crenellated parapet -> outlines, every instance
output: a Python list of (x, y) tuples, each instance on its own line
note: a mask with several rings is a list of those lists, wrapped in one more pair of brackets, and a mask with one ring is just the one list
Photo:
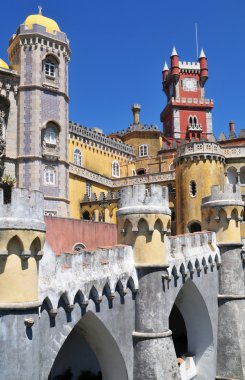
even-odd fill
[(219, 186), (213, 186), (211, 190), (211, 195), (202, 199), (202, 225), (204, 229), (215, 231), (217, 235), (217, 241), (221, 243), (241, 243), (240, 223), (243, 221), (244, 206), (244, 202), (242, 201), (240, 185), (225, 184), (223, 189)]
[(43, 196), (40, 192), (35, 191), (31, 192), (25, 189), (16, 188), (11, 191), (11, 197), (6, 197), (6, 190), (0, 190), (0, 308), (22, 308), (29, 304), (35, 305), (38, 304), (38, 261), (43, 257), (43, 247), (45, 239), (45, 226), (43, 212), (44, 201)]
[(129, 288), (133, 293), (137, 291), (138, 283), (133, 257), (132, 247), (118, 246), (110, 248), (99, 248), (95, 251), (85, 251), (75, 254), (63, 254), (55, 257), (53, 253), (47, 246), (45, 250), (45, 256), (40, 265), (40, 296), (43, 303), (52, 317), (57, 314), (58, 305), (61, 299), (67, 310), (71, 312), (75, 302), (78, 302), (82, 308), (86, 308), (89, 302), (92, 301), (97, 305), (101, 303), (102, 297), (106, 297), (109, 301), (113, 301), (116, 291), (124, 298)]
[(207, 231), (192, 234), (178, 235), (179, 236), (170, 237), (170, 248), (168, 254), (168, 260), (169, 266), (168, 271), (168, 281), (173, 277), (176, 281), (180, 278), (191, 278), (195, 275), (199, 277), (201, 273), (205, 274), (209, 271), (214, 271), (214, 267), (219, 268), (221, 263), (219, 248), (217, 246), (215, 233)]
[(170, 228), (171, 212), (168, 206), (168, 191), (167, 187), (162, 187), (158, 185), (151, 185), (149, 190), (146, 190), (145, 184), (123, 188), (120, 192), (120, 197), (117, 214), (118, 222), (118, 241), (123, 244), (133, 245), (135, 262), (137, 266), (158, 265), (166, 265), (166, 239), (165, 235), (170, 232)]
[(213, 161), (211, 160), (219, 161), (225, 164), (225, 159), (223, 150), (219, 144), (209, 141), (197, 141), (186, 144), (180, 145), (177, 149), (177, 153), (176, 157), (174, 161), (175, 167), (183, 162), (192, 161), (206, 160)]

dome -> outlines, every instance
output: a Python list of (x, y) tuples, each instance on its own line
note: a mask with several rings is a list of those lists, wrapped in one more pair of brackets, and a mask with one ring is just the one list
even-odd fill
[(40, 13), (38, 14), (28, 16), (24, 22), (24, 24), (28, 29), (32, 29), (33, 25), (36, 24), (43, 26), (46, 28), (47, 32), (52, 33), (53, 33), (56, 31), (60, 31), (60, 29), (57, 23), (53, 20), (44, 16)]
[(0, 68), (7, 69), (9, 69), (9, 67), (7, 63), (0, 58)]

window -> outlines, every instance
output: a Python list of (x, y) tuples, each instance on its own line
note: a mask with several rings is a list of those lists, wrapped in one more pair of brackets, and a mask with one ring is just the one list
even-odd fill
[(191, 197), (195, 197), (197, 193), (197, 189), (196, 182), (194, 181), (190, 181), (190, 186), (189, 184), (190, 190), (189, 188), (190, 192)]
[(45, 131), (44, 139), (46, 143), (46, 144), (51, 145), (56, 145), (57, 141), (57, 132), (55, 128), (53, 127), (48, 126)]
[(55, 78), (55, 66), (54, 62), (49, 59), (48, 58), (45, 62), (45, 75), (50, 77)]
[(74, 150), (73, 157), (73, 161), (75, 165), (82, 166), (82, 154), (79, 148), (75, 148)]
[(112, 166), (112, 176), (115, 177), (120, 177), (120, 167), (118, 162), (117, 161), (113, 161)]
[(85, 244), (81, 243), (76, 243), (73, 247), (73, 251), (77, 253), (84, 252), (82, 251), (86, 248)]
[(139, 146), (139, 157), (149, 156), (148, 155), (148, 146), (147, 144), (143, 144)]
[(89, 198), (91, 198), (92, 192), (92, 184), (90, 182), (86, 182), (86, 193)]
[(49, 185), (55, 185), (56, 179), (56, 175), (55, 168), (50, 166), (46, 166), (44, 170), (44, 184)]
[(137, 170), (137, 175), (145, 175), (146, 174), (146, 170), (143, 168), (141, 168)]

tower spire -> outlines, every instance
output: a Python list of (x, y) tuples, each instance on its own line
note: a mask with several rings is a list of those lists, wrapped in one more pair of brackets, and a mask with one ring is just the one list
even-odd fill
[(38, 7), (38, 14), (41, 15), (42, 15), (42, 7), (40, 4)]

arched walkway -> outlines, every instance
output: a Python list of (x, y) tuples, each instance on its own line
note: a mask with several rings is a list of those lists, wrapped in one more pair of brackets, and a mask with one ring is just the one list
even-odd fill
[[(197, 376), (199, 380), (211, 379), (215, 378), (216, 360), (216, 354), (214, 351), (214, 339), (211, 321), (207, 307), (201, 294), (192, 280), (188, 279), (177, 295), (175, 302), (170, 315), (170, 323), (173, 334), (175, 349), (177, 354), (184, 354), (186, 349), (191, 354), (195, 355), (196, 366), (197, 370)], [(176, 322), (181, 321), (181, 326)], [(187, 336), (185, 341), (185, 332)], [(178, 313), (182, 314), (179, 317)], [(177, 338), (177, 345), (176, 342), (176, 336)]]
[(50, 380), (59, 379), (59, 375), (63, 374), (70, 369), (74, 376), (73, 379), (78, 379), (81, 373), (87, 371), (96, 374), (100, 379), (99, 370), (102, 374), (102, 379), (107, 380), (127, 380), (128, 378), (127, 372), (124, 360), (116, 342), (110, 333), (100, 320), (90, 311), (86, 313), (74, 327), (66, 339), (57, 356), (52, 367), (49, 378)]

